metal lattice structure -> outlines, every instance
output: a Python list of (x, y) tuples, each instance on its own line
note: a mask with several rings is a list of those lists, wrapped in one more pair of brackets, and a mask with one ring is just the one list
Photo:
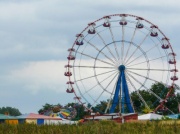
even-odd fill
[[(169, 40), (165, 35), (158, 27), (158, 26), (143, 18), (134, 15), (126, 14), (115, 14), (113, 15), (105, 16), (93, 22), (89, 23), (87, 27), (78, 34), (76, 35), (76, 39), (72, 47), (68, 49), (69, 53), (68, 58), (68, 64), (65, 65), (66, 71), (64, 75), (68, 77), (67, 88), (67, 93), (74, 93), (77, 98), (82, 98), (78, 101), (83, 104), (85, 102), (91, 106), (87, 108), (90, 109), (101, 101), (109, 99), (105, 112), (109, 111), (112, 114), (118, 105), (120, 113), (125, 113), (124, 108), (126, 104), (126, 112), (131, 113), (135, 112), (131, 98), (130, 93), (135, 91), (144, 104), (148, 109), (148, 105), (143, 98), (139, 91), (144, 89), (146, 90), (157, 98), (159, 102), (159, 106), (155, 110), (162, 108), (171, 94), (176, 80), (178, 80), (177, 74), (175, 54)], [(155, 82), (160, 82), (169, 87), (169, 90), (165, 98), (162, 98), (150, 90), (150, 86)]]

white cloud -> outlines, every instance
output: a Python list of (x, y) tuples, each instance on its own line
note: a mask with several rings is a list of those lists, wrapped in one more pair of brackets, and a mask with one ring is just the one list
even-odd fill
[[(66, 88), (66, 81), (67, 81), (64, 75), (64, 73), (65, 69), (63, 68), (66, 63), (65, 61), (42, 61), (38, 62), (31, 62), (24, 65), (24, 67), (18, 70), (12, 70), (10, 74), (10, 77), (17, 82), (22, 84), (23, 86), (23, 90), (28, 90), (28, 92), (32, 93), (36, 93), (41, 92), (44, 90), (49, 90), (55, 92), (65, 92)], [(64, 87), (64, 89), (61, 88)]]

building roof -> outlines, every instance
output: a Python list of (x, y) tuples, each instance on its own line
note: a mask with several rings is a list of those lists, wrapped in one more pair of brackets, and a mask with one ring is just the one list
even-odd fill
[(168, 115), (166, 116), (172, 119), (178, 119), (178, 118), (180, 115), (180, 114), (171, 114), (173, 115)]
[(14, 116), (12, 116), (1, 114), (0, 114), (0, 119), (18, 119)]
[(153, 120), (162, 119), (163, 116), (161, 115), (156, 114), (152, 113), (147, 113), (149, 114), (146, 114), (138, 116), (138, 120)]
[(38, 114), (32, 113), (28, 113), (30, 114), (25, 114), (18, 116), (17, 117), (17, 118), (22, 119), (41, 119), (54, 120), (62, 120), (62, 118), (58, 117), (60, 118), (56, 118), (48, 116)]
[(121, 113), (121, 117), (118, 113), (113, 113), (101, 115), (95, 115), (95, 113), (91, 113), (91, 116), (86, 118), (86, 119), (91, 120), (99, 120), (112, 119), (120, 118), (128, 116), (134, 115), (134, 113), (122, 114)]

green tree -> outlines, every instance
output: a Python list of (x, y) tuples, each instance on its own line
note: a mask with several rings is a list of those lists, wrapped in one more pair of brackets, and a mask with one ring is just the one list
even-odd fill
[(40, 114), (44, 114), (42, 113), (49, 111), (53, 111), (55, 113), (59, 112), (60, 110), (63, 106), (62, 105), (58, 103), (57, 105), (53, 105), (48, 103), (45, 103), (45, 105), (43, 105), (41, 109), (38, 110), (39, 115)]
[(77, 112), (77, 113), (74, 119), (72, 120), (77, 120), (82, 119), (86, 114), (87, 116), (87, 112), (85, 110), (84, 106), (78, 103), (69, 103), (63, 107), (68, 108), (70, 108), (68, 107), (75, 108)]
[[(155, 109), (160, 103), (160, 100), (151, 93), (151, 91), (157, 95), (161, 98), (164, 99), (169, 91), (171, 89), (169, 88), (168, 88), (161, 83), (154, 83), (149, 90), (142, 90), (136, 91), (131, 93), (131, 97), (135, 110), (139, 112), (144, 112), (149, 110), (145, 107), (145, 106), (143, 102), (140, 98), (138, 94), (139, 93), (142, 97), (149, 107), (150, 109), (150, 111)], [(171, 113), (170, 110), (172, 110), (172, 112), (176, 113), (178, 112), (178, 103), (180, 99), (180, 94), (176, 92), (179, 90), (179, 86), (175, 85), (175, 86), (171, 93), (166, 101), (168, 102), (166, 103), (165, 104), (166, 109), (160, 109), (156, 112), (160, 112), (164, 114), (168, 114)]]
[(100, 112), (98, 113), (103, 114), (105, 112), (108, 102), (109, 101), (99, 101), (101, 102), (94, 107), (94, 112)]
[(1, 108), (0, 109), (0, 113), (3, 114), (7, 113), (12, 116), (17, 116), (21, 115), (21, 113), (17, 108), (9, 107), (3, 107)]
[(38, 110), (39, 115), (40, 114), (46, 112), (44, 111), (52, 110), (54, 106), (52, 104), (46, 103), (46, 104), (42, 106), (42, 108)]
[[(133, 105), (134, 108), (136, 112), (145, 113), (153, 111), (160, 103), (160, 101), (156, 96), (152, 94), (152, 92), (159, 96), (161, 99), (165, 98), (170, 89), (165, 86), (164, 84), (160, 83), (153, 83), (149, 90), (141, 90), (135, 91), (130, 94)], [(173, 113), (178, 113), (178, 102), (180, 102), (180, 95), (177, 91), (180, 89), (179, 86), (175, 85), (174, 88), (171, 93), (168, 99), (166, 105), (165, 103), (165, 107), (169, 108), (170, 110), (163, 110), (165, 111), (158, 110), (158, 112), (164, 113), (162, 114), (167, 114), (171, 113), (170, 111), (171, 109)], [(106, 108), (109, 101), (109, 100), (105, 101), (99, 101), (101, 102), (92, 108), (93, 112), (95, 112), (104, 113)], [(149, 108), (148, 110), (147, 108), (140, 97), (141, 95), (142, 97), (148, 106)], [(115, 112), (119, 112), (119, 105), (117, 105), (116, 109), (115, 107)], [(127, 111), (126, 104), (125, 105), (125, 111)], [(89, 106), (90, 107), (91, 107), (90, 103)]]

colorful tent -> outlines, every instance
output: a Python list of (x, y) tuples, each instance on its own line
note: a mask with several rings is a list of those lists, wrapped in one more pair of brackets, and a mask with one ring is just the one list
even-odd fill
[(19, 116), (16, 117), (19, 119), (24, 120), (24, 122), (28, 123), (39, 124), (37, 125), (45, 124), (45, 122), (55, 121), (58, 120), (63, 120), (60, 118), (56, 118), (48, 116), (38, 114), (32, 113), (28, 113), (30, 114), (26, 114)]
[(1, 114), (0, 115), (0, 123), (4, 123), (13, 124), (18, 124), (18, 118), (14, 117), (16, 116), (12, 116)]

